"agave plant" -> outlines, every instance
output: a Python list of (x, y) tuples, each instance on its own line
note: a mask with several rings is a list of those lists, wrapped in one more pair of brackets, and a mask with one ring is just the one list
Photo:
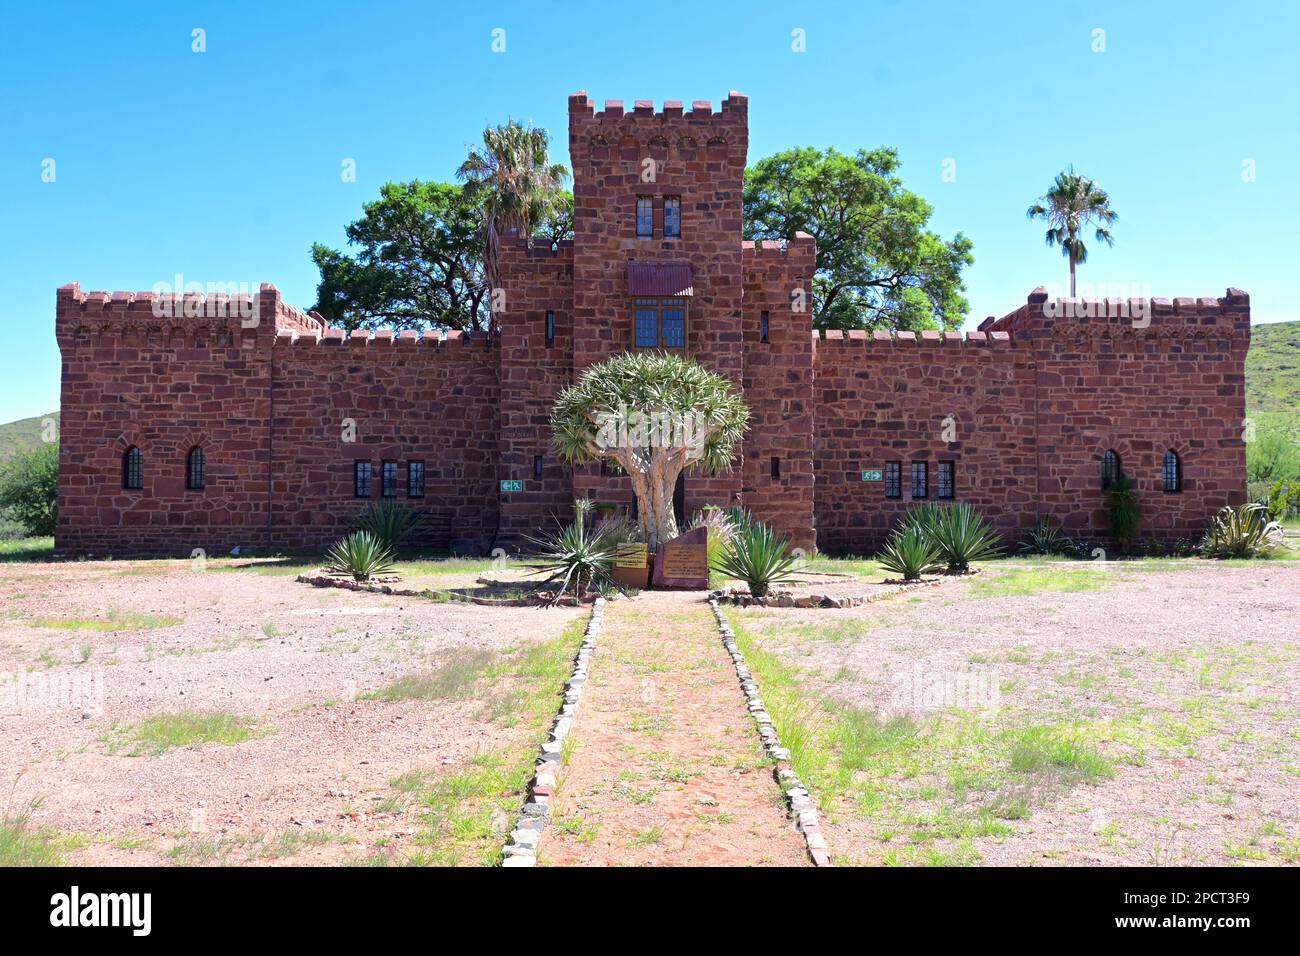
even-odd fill
[(1203, 555), (1214, 558), (1249, 558), (1269, 556), (1284, 548), (1284, 533), (1279, 523), (1269, 519), (1267, 507), (1254, 502), (1235, 507), (1224, 507), (1212, 518), (1200, 546)]
[(1073, 554), (1074, 544), (1061, 528), (1046, 518), (1040, 518), (1031, 529), (1029, 529), (1017, 549), (1020, 553), (1049, 556)]
[(407, 508), (390, 499), (371, 504), (358, 517), (356, 523), (357, 530), (366, 531), (395, 554), (405, 539), (414, 529), (424, 515), (423, 511)]
[(559, 581), (555, 602), (569, 592), (579, 599), (591, 589), (601, 590), (610, 586), (610, 572), (617, 545), (621, 543), (619, 535), (607, 530), (588, 529), (586, 518), (591, 509), (591, 502), (581, 499), (575, 503), (575, 519), (551, 534), (539, 538), (529, 537), (530, 541), (538, 547), (540, 562), (532, 566), (533, 573), (550, 575), (547, 581)]
[(745, 581), (751, 595), (756, 598), (766, 597), (772, 585), (787, 581), (791, 576), (795, 562), (787, 541), (761, 522), (752, 522), (747, 527), (737, 530), (730, 543), (721, 550), (712, 568), (719, 573)]
[(392, 570), (392, 551), (368, 531), (354, 531), (337, 542), (327, 555), (328, 570), (349, 574), (358, 582), (368, 581), (372, 576), (387, 573)]
[(958, 503), (938, 510), (928, 531), (928, 537), (938, 547), (950, 573), (966, 573), (971, 562), (989, 560), (1001, 555), (1001, 545), (998, 535), (985, 519), (968, 503)]
[(939, 572), (944, 566), (941, 551), (916, 524), (895, 531), (881, 551), (878, 560), (882, 567), (902, 576), (905, 581), (919, 580), (924, 574)]

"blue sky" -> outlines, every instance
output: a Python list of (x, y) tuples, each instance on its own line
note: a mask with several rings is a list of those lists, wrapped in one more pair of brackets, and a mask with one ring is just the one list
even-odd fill
[[(660, 2), (620, 9), (614, 4), (283, 3), (173, 3), (13, 5), (0, 35), (0, 329), (0, 422), (47, 412), (58, 405), (59, 359), (53, 331), (55, 288), (74, 279), (86, 289), (148, 289), (180, 272), (190, 281), (276, 282), (290, 302), (306, 307), (314, 301), (313, 240), (342, 246), (344, 227), (386, 180), (447, 179), (484, 126), (513, 117), (551, 128), (566, 163), (566, 97), (584, 87), (597, 99), (721, 99), (732, 88), (750, 95), (751, 161), (793, 145), (899, 148), (905, 182), (935, 205), (934, 228), (972, 237), (976, 262), (966, 275), (972, 322), (1013, 309), (1036, 284), (1065, 281), (1066, 263), (1023, 212), (1067, 163), (1101, 182), (1119, 214), (1115, 248), (1095, 250), (1079, 279), (1149, 290), (1154, 295), (1220, 295), (1229, 284), (1251, 292), (1256, 322), (1297, 319), (1288, 279), (1295, 271), (1300, 184), (1299, 3), (854, 2), (839, 4)], [(206, 53), (191, 52), (193, 29), (206, 30)], [(492, 30), (505, 29), (506, 52), (492, 53)], [(357, 182), (341, 181), (341, 163), (356, 161)], [(806, 53), (791, 51), (795, 28), (806, 31)], [(55, 160), (55, 182), (42, 182), (44, 160)], [(956, 180), (944, 181), (945, 160), (955, 161)], [(1254, 162), (1254, 182), (1242, 179), (1246, 160)]]

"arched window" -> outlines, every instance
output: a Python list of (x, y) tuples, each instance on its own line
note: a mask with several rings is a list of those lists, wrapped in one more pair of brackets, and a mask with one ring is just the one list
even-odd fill
[(1179, 493), (1182, 489), (1182, 479), (1181, 460), (1176, 452), (1171, 449), (1166, 451), (1163, 461), (1163, 489), (1165, 493)]
[(124, 454), (122, 461), (122, 488), (129, 490), (138, 490), (143, 488), (143, 463), (141, 450), (136, 446), (130, 446)]
[(203, 490), (205, 486), (205, 453), (201, 447), (196, 446), (189, 451), (186, 462), (186, 490)]
[(1101, 472), (1101, 484), (1102, 490), (1109, 490), (1122, 473), (1120, 457), (1114, 450), (1108, 450), (1103, 453)]

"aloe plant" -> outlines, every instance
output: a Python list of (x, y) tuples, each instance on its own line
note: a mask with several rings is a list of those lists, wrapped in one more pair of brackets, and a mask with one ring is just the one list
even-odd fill
[(944, 568), (944, 562), (939, 548), (928, 537), (918, 524), (898, 529), (886, 543), (878, 558), (879, 563), (886, 569), (902, 576), (905, 581), (919, 580), (923, 575), (940, 571)]
[(1271, 556), (1284, 547), (1284, 533), (1279, 523), (1269, 519), (1267, 507), (1258, 503), (1249, 503), (1235, 508), (1230, 506), (1223, 508), (1212, 518), (1200, 546), (1203, 556), (1214, 558), (1250, 558)]
[(328, 570), (349, 574), (357, 581), (366, 582), (373, 576), (390, 572), (392, 568), (392, 550), (368, 531), (355, 531), (337, 542), (327, 555)]
[(796, 559), (791, 553), (787, 541), (761, 522), (754, 522), (737, 530), (730, 541), (717, 556), (713, 569), (722, 574), (745, 581), (751, 595), (756, 598), (766, 597), (773, 585), (786, 581), (791, 577)]
[(945, 505), (928, 502), (914, 508), (904, 516), (899, 525), (899, 530), (903, 532), (913, 528), (936, 547), (949, 573), (965, 573), (972, 562), (987, 560), (998, 557), (1002, 550), (999, 536), (974, 507), (965, 502)]

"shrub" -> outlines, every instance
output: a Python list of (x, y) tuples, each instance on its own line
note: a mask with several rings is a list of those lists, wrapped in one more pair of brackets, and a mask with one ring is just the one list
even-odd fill
[(1111, 533), (1123, 549), (1135, 537), (1140, 523), (1141, 509), (1132, 480), (1127, 476), (1121, 474), (1113, 483), (1108, 493), (1108, 502)]
[(1284, 547), (1284, 534), (1278, 522), (1269, 519), (1267, 508), (1254, 502), (1235, 507), (1222, 508), (1212, 519), (1200, 546), (1203, 556), (1214, 558), (1250, 558), (1270, 556)]
[(735, 533), (730, 543), (719, 553), (714, 571), (745, 581), (751, 595), (756, 598), (766, 597), (772, 585), (787, 581), (791, 576), (795, 561), (786, 541), (761, 522), (754, 522)]
[(1300, 510), (1300, 481), (1291, 481), (1279, 479), (1268, 490), (1263, 502), (1267, 508), (1271, 519), (1278, 521), (1283, 521), (1290, 515)]
[(392, 500), (383, 500), (368, 506), (359, 516), (356, 523), (356, 530), (367, 532), (390, 551), (395, 554), (423, 517), (426, 512), (405, 507)]
[(368, 531), (355, 531), (337, 542), (327, 556), (329, 570), (349, 574), (357, 581), (368, 581), (372, 576), (387, 573), (392, 570), (392, 551)]
[(707, 506), (696, 513), (687, 530), (694, 530), (702, 527), (707, 529), (707, 560), (710, 568), (715, 568), (723, 553), (735, 539), (736, 527), (728, 513), (715, 506)]
[(559, 580), (556, 602), (566, 593), (570, 592), (579, 599), (591, 589), (602, 590), (610, 586), (610, 570), (620, 535), (612, 530), (588, 529), (587, 517), (593, 507), (589, 501), (581, 499), (575, 502), (575, 519), (552, 534), (528, 539), (537, 546), (541, 562), (533, 566), (533, 573), (550, 575), (548, 581)]
[(1288, 426), (1275, 422), (1267, 422), (1258, 428), (1252, 441), (1247, 443), (1247, 477), (1250, 482), (1271, 482), (1300, 478), (1300, 447)]
[(882, 567), (902, 576), (905, 581), (919, 580), (924, 574), (933, 573), (943, 569), (944, 563), (939, 547), (930, 540), (917, 523), (896, 530), (880, 553), (878, 560)]
[(0, 474), (0, 508), (9, 513), (30, 536), (48, 536), (54, 533), (57, 515), (58, 481), (58, 445), (50, 443), (15, 454)]

